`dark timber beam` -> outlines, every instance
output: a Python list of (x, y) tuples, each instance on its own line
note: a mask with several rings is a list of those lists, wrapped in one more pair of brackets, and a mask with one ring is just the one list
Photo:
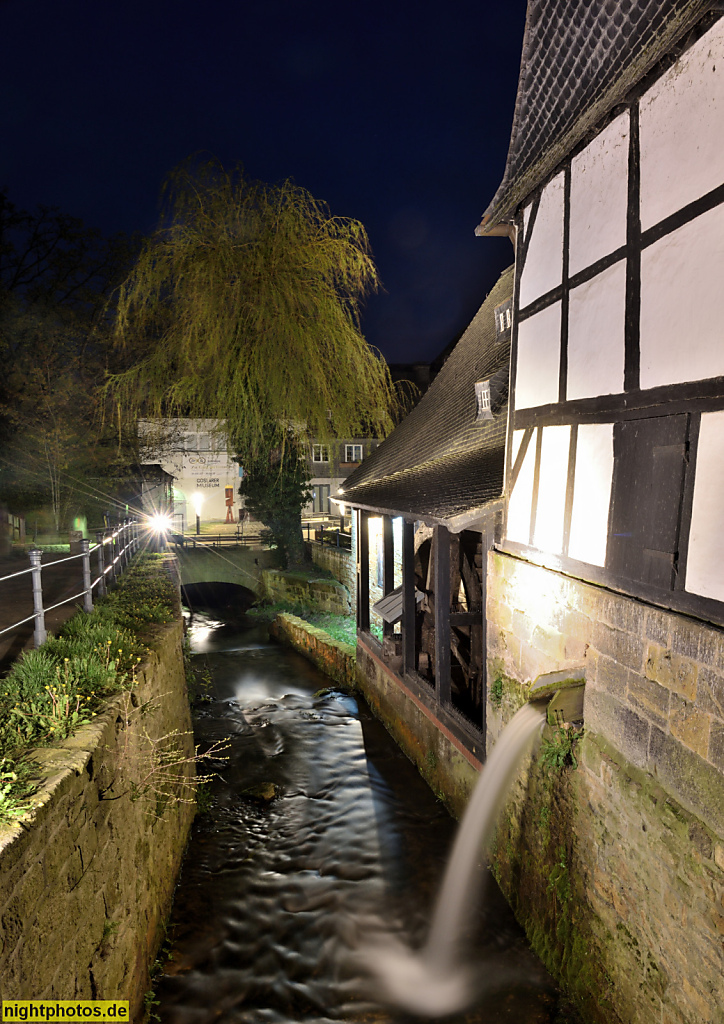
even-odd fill
[(450, 670), (451, 648), (450, 623), (450, 538), (448, 530), (442, 526), (435, 526), (434, 531), (434, 559), (435, 569), (434, 573), (435, 587), (434, 601), (435, 621), (435, 670), (436, 692), (441, 703), (450, 704)]
[(369, 528), (368, 524), (369, 514), (361, 510), (358, 514), (357, 549), (357, 624), (359, 629), (365, 632), (370, 632), (369, 576)]
[(414, 544), (414, 523), (405, 521), (403, 527), (402, 569), (403, 577), (403, 611), (402, 620), (403, 642), (403, 673), (415, 672), (417, 668), (416, 659), (416, 610), (415, 587)]
[[(385, 596), (394, 590), (394, 546), (393, 525), (392, 518), (386, 514), (383, 518), (383, 593)], [(389, 623), (383, 620), (383, 635), (392, 635), (394, 632), (394, 623)]]

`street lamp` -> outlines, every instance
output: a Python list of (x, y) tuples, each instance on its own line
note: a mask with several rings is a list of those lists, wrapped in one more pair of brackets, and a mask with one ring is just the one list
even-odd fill
[(204, 500), (204, 495), (199, 492), (195, 492), (192, 497), (192, 502), (194, 507), (196, 518), (196, 535), (200, 535), (200, 520), (201, 510)]

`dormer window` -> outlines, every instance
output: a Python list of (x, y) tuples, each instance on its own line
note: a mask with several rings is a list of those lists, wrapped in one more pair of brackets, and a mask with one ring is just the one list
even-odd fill
[(501, 334), (510, 329), (512, 325), (512, 308), (509, 302), (495, 309), (495, 318), (496, 334)]
[(491, 407), (491, 396), (490, 379), (475, 383), (475, 387), (477, 412), (476, 417), (477, 421), (490, 420), (494, 419)]

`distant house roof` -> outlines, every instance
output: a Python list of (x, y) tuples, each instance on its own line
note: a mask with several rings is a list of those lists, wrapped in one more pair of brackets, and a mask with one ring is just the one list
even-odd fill
[[(389, 436), (348, 478), (341, 493), (345, 502), (357, 507), (400, 514), (449, 525), (452, 529), (463, 528), (466, 518), (502, 494), (506, 427), (507, 378), (510, 350), (510, 330), (496, 331), (495, 308), (511, 300), (513, 288), (513, 267), (501, 276), (431, 385), (414, 409)], [(494, 419), (477, 419), (476, 382), (492, 379)]]
[(523, 46), (519, 82), (507, 162), (503, 180), (475, 233), (484, 234), (501, 221), (508, 220), (525, 197), (540, 184), (601, 119), (625, 98), (630, 90), (713, 5), (711, 0), (529, 0)]

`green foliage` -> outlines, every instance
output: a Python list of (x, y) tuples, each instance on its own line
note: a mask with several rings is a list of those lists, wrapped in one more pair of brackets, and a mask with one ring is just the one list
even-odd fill
[(227, 172), (218, 162), (188, 160), (171, 173), (165, 185), (165, 210), (160, 227), (148, 241), (117, 297), (116, 336), (119, 346), (145, 346), (134, 367), (113, 377), (109, 387), (123, 406), (153, 416), (186, 415), (224, 419), (231, 438), (243, 458), (265, 449), (269, 424), (294, 424), (321, 441), (334, 436), (384, 436), (391, 427), (392, 386), (385, 362), (369, 348), (359, 329), (359, 309), (364, 296), (378, 286), (365, 228), (356, 220), (331, 216), (328, 208), (290, 180), (272, 186), (249, 179), (239, 165)]
[(28, 809), (30, 805), (27, 798), (34, 792), (35, 788), (32, 778), (34, 767), (30, 761), (3, 757), (0, 760), (0, 822), (11, 822), (22, 816)]
[(503, 679), (499, 674), (494, 680), (490, 688), (489, 695), (491, 703), (496, 710), (499, 710), (502, 704), (504, 688)]
[(304, 544), (301, 531), (301, 511), (312, 495), (308, 469), (300, 447), (291, 431), (287, 432), (272, 429), (267, 436), (268, 440), (264, 448), (245, 461), (246, 474), (238, 491), (247, 499), (245, 503), (254, 518), (263, 523), (267, 529), (261, 533), (261, 542), (275, 545), (281, 565), (285, 568), (290, 562), (298, 564), (304, 561)]
[(575, 748), (581, 734), (571, 726), (556, 728), (551, 739), (544, 738), (541, 743), (539, 758), (539, 763), (544, 770), (551, 773), (559, 773), (569, 767), (575, 769), (579, 766), (575, 753)]
[(135, 435), (105, 406), (102, 387), (106, 369), (124, 369), (126, 355), (113, 351), (109, 329), (100, 315), (112, 288), (125, 276), (140, 243), (120, 235), (110, 239), (57, 210), (42, 207), (34, 213), (20, 210), (0, 191), (0, 355), (3, 365), (0, 387), (0, 498), (16, 512), (42, 514), (47, 509), (53, 517), (55, 532), (66, 529), (74, 515), (107, 508), (113, 499), (111, 480), (135, 460)]
[(571, 900), (571, 886), (565, 845), (561, 845), (557, 848), (555, 861), (548, 877), (547, 892), (553, 895), (560, 904), (564, 906)]
[(121, 584), (89, 614), (78, 612), (64, 627), (59, 636), (50, 638), (40, 649), (24, 653), (0, 684), (0, 822), (13, 820), (26, 810), (29, 771), (26, 767), (28, 748), (48, 745), (72, 735), (79, 726), (91, 720), (109, 696), (135, 683), (135, 670), (147, 650), (141, 634), (152, 624), (171, 621), (176, 596), (172, 583), (158, 571), (157, 556), (145, 556), (129, 569)]

